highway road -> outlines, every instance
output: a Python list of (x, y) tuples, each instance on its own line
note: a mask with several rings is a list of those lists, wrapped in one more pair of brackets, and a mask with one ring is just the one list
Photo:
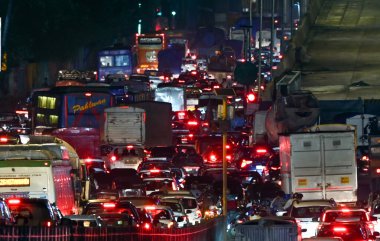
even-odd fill
[[(302, 89), (310, 90), (316, 95), (319, 100), (350, 100), (360, 97), (363, 99), (380, 99), (380, 83), (379, 79), (380, 75), (380, 0), (326, 0), (314, 25), (307, 38), (305, 45), (308, 62), (302, 65)], [(362, 86), (355, 86), (358, 82), (362, 82)], [(299, 65), (297, 69), (301, 69)]]

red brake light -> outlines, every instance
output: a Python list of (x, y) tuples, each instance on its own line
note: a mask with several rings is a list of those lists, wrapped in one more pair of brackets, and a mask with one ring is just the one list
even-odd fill
[(247, 160), (243, 159), (241, 164), (241, 168), (243, 168), (250, 164), (252, 164), (252, 161), (251, 160)]
[(148, 223), (146, 223), (143, 225), (144, 229), (149, 230), (151, 229), (151, 225)]
[(161, 171), (158, 169), (150, 169), (149, 172), (152, 173), (158, 173)]
[(229, 160), (233, 159), (232, 158), (231, 155), (226, 155), (226, 159)]
[(7, 201), (9, 205), (19, 205), (21, 202), (21, 200), (19, 199), (10, 199)]
[(334, 232), (346, 232), (347, 230), (347, 228), (345, 227), (335, 227), (333, 228)]
[(380, 174), (380, 168), (376, 168), (376, 173), (379, 174)]
[(263, 148), (260, 148), (256, 150), (256, 153), (259, 154), (263, 154), (267, 153), (267, 150)]
[(193, 126), (197, 126), (198, 124), (198, 122), (196, 121), (188, 121), (188, 125)]
[(116, 156), (111, 156), (110, 160), (112, 161), (116, 161), (117, 160)]
[(155, 210), (156, 209), (155, 206), (146, 206), (145, 209), (148, 210)]
[(198, 73), (196, 71), (192, 71), (191, 73), (192, 75), (196, 75)]
[(103, 203), (103, 207), (106, 208), (115, 208), (116, 206), (116, 204), (114, 203)]
[(0, 137), (0, 142), (3, 143), (7, 143), (8, 142), (8, 138), (6, 137)]
[(51, 227), (52, 225), (53, 224), (49, 221), (47, 221), (46, 224), (47, 227)]
[(256, 100), (256, 96), (252, 93), (249, 93), (247, 96), (247, 101), (250, 102), (254, 102)]
[(92, 161), (92, 159), (88, 158), (86, 160), (85, 158), (85, 163), (91, 163)]
[(280, 167), (272, 167), (269, 169), (274, 170), (280, 170)]
[(217, 159), (216, 155), (212, 154), (210, 156), (210, 161), (215, 162)]
[(88, 92), (86, 93), (85, 94), (86, 97), (91, 97), (92, 95), (92, 94)]

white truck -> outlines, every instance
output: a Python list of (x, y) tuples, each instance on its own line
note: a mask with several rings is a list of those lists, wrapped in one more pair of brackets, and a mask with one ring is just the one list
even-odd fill
[(131, 104), (128, 106), (111, 107), (105, 109), (105, 121), (103, 139), (103, 144), (108, 146), (110, 151), (105, 158), (106, 166), (111, 169), (116, 168), (132, 168), (136, 169), (144, 156), (144, 149), (157, 146), (171, 146), (173, 142), (171, 123), (172, 112), (170, 103), (150, 101)]
[(285, 193), (303, 193), (303, 200), (320, 199), (328, 199), (332, 198), (337, 202), (351, 203), (357, 201), (357, 187), (358, 189), (355, 137), (355, 130), (338, 130), (322, 131), (317, 127), (309, 132), (285, 134), (280, 136), (279, 140), (281, 168), (282, 188)]

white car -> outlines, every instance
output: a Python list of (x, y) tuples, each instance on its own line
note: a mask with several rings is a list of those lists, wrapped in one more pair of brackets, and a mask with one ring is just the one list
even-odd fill
[(289, 212), (289, 216), (295, 218), (300, 225), (302, 230), (307, 230), (302, 232), (302, 238), (308, 238), (316, 236), (317, 231), (319, 223), (319, 219), (324, 210), (336, 206), (335, 201), (331, 200), (302, 200), (293, 202)]
[(144, 156), (144, 149), (141, 147), (134, 146), (130, 145), (132, 146), (114, 146), (112, 149), (105, 158), (105, 162), (108, 169), (121, 168), (132, 168), (136, 170), (140, 164), (143, 160)]
[(175, 219), (178, 225), (178, 228), (182, 228), (187, 226), (189, 222), (186, 213), (185, 215), (185, 210), (181, 202), (181, 200), (173, 199), (167, 199), (160, 202), (160, 205), (170, 207), (173, 211)]
[(164, 202), (168, 200), (179, 200), (183, 206), (185, 210), (185, 214), (186, 214), (189, 221), (192, 225), (198, 224), (200, 223), (202, 218), (202, 214), (196, 199), (189, 191), (174, 191), (172, 192), (167, 192), (169, 193), (161, 196), (160, 197), (160, 202)]

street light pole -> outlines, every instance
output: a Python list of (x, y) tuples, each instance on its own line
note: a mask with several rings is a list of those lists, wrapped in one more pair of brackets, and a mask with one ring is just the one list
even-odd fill
[(257, 102), (259, 103), (261, 99), (261, 74), (262, 70), (261, 55), (262, 43), (262, 39), (263, 17), (263, 0), (260, 0), (260, 18), (259, 39), (259, 55), (258, 59), (259, 63), (258, 70), (258, 91)]
[[(226, 155), (227, 135), (227, 131), (223, 128), (222, 142), (223, 148), (222, 160), (223, 164), (223, 199), (222, 201), (223, 215), (225, 219), (225, 226), (226, 224), (228, 211), (227, 208), (227, 164)], [(223, 102), (222, 117), (223, 125), (227, 119), (227, 105), (226, 96), (223, 96)], [(226, 227), (224, 227), (224, 240), (227, 240), (226, 233)]]

